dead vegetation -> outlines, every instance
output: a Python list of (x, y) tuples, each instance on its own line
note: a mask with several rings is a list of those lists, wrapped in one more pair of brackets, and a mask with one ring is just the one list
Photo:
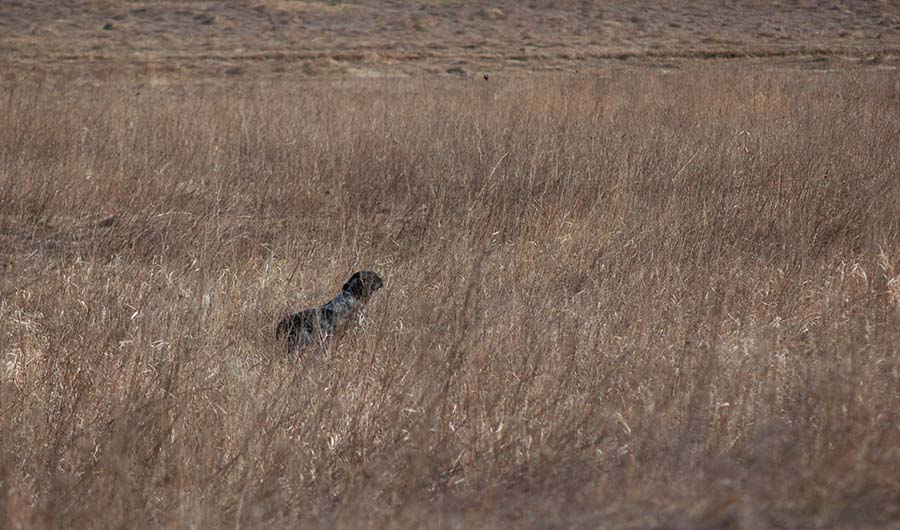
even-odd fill
[(90, 0), (10, 0), (0, 4), (0, 70), (4, 77), (75, 75), (92, 79), (152, 78), (161, 82), (242, 77), (265, 79), (353, 76), (415, 76), (452, 73), (520, 75), (529, 72), (597, 73), (628, 66), (671, 69), (699, 61), (746, 65), (747, 60), (771, 67), (822, 69), (865, 66), (894, 67), (900, 66), (900, 4), (893, 2), (796, 2), (642, 1), (543, 0), (518, 2), (473, 0), (400, 2), (387, 0), (331, 1), (269, 0), (242, 1)]
[[(374, 81), (232, 85), (225, 89), (144, 90), (112, 82), (84, 92), (65, 82), (13, 86), (0, 96), (0, 423), (0, 514), (6, 527), (280, 527), (885, 528), (900, 517), (900, 395), (900, 158), (900, 91), (893, 73), (805, 73), (694, 71), (673, 75), (629, 73), (610, 79), (533, 78), (511, 82)], [(350, 272), (365, 266), (382, 272), (387, 286), (371, 306), (366, 330), (301, 363), (283, 360), (272, 337), (274, 321), (304, 301), (318, 301)]]

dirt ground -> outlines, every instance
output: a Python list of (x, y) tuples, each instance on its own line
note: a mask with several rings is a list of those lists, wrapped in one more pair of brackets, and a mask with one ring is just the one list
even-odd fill
[(3, 0), (0, 4), (0, 71), (4, 79), (58, 74), (87, 79), (147, 78), (159, 81), (227, 78), (270, 79), (439, 75), (471, 76), (514, 75), (529, 72), (591, 73), (624, 67), (677, 68), (701, 61), (729, 65), (821, 69), (852, 67), (895, 68), (900, 64), (900, 2), (816, 2), (808, 1), (736, 2), (696, 1), (654, 2), (542, 1), (514, 2), (361, 0), (352, 2), (328, 1), (115, 1)]

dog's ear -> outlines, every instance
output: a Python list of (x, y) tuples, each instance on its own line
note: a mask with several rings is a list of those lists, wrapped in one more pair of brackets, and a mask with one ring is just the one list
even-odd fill
[(358, 289), (361, 284), (361, 272), (355, 272), (342, 287), (342, 292), (345, 292), (349, 294), (357, 294)]
[(353, 274), (349, 280), (343, 286), (342, 291), (356, 297), (366, 299), (374, 292), (383, 287), (383, 281), (377, 274), (371, 271), (361, 271)]

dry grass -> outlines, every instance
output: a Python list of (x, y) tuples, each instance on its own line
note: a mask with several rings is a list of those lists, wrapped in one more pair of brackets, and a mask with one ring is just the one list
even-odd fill
[[(678, 75), (625, 74), (615, 79), (536, 78), (506, 82), (392, 81), (254, 85), (176, 91), (107, 84), (81, 92), (65, 83), (10, 87), (0, 97), (0, 354), (0, 484), (0, 519), (5, 527), (497, 527), (659, 528), (886, 527), (900, 516), (900, 243), (900, 88), (893, 73), (790, 74), (689, 71)], [(282, 359), (271, 326), (287, 310), (323, 300), (354, 270), (366, 266), (381, 272), (388, 286), (375, 297), (366, 329), (301, 362)]]
[(718, 0), (535, 0), (512, 2), (505, 0), (323, 0), (246, 0), (238, 1), (150, 0), (8, 0), (0, 3), (0, 78), (47, 74), (114, 80), (141, 77), (166, 82), (212, 78), (288, 79), (345, 76), (419, 76), (423, 74), (519, 75), (533, 71), (597, 73), (625, 66), (676, 68), (699, 61), (728, 64), (752, 62), (777, 67), (825, 69), (861, 66), (900, 68), (900, 3), (895, 1), (729, 2)]

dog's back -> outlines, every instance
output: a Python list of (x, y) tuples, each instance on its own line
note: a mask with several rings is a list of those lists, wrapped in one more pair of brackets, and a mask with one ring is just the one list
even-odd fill
[(321, 328), (322, 315), (319, 314), (321, 308), (304, 309), (299, 312), (289, 315), (280, 321), (276, 329), (276, 337), (283, 340), (286, 335), (289, 353), (294, 353), (300, 348), (307, 346), (314, 338), (325, 339), (325, 334)]

